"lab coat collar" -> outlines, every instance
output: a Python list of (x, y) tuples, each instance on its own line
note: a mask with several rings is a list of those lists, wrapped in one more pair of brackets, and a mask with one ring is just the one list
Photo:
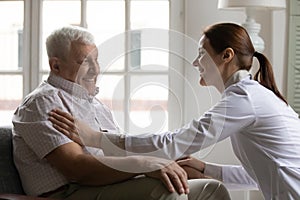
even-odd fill
[(228, 80), (225, 84), (225, 89), (231, 85), (236, 83), (240, 81), (245, 78), (245, 77), (250, 76), (251, 79), (251, 74), (246, 70), (239, 70), (235, 72)]

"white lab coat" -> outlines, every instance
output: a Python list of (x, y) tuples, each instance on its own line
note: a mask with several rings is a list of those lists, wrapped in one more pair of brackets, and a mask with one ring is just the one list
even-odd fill
[(177, 130), (153, 135), (126, 136), (125, 141), (125, 145), (127, 152), (145, 153), (150, 152), (149, 155), (155, 155), (168, 157), (172, 159), (176, 159), (196, 152), (204, 148), (212, 145), (226, 138), (230, 137), (234, 153), (240, 161), (243, 166), (220, 166), (208, 165), (206, 170), (212, 175), (217, 178), (221, 178), (225, 183), (232, 183), (247, 184), (255, 186), (257, 184), (266, 199), (300, 199), (300, 122), (297, 114), (271, 91), (260, 85), (257, 81), (251, 80), (251, 75), (247, 72), (242, 70), (235, 73), (227, 84), (220, 101), (198, 119), (192, 121), (184, 127)]

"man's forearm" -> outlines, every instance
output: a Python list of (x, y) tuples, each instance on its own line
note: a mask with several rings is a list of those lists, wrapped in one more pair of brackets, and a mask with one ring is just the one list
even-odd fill
[(125, 158), (115, 157), (96, 157), (92, 155), (87, 154), (83, 151), (82, 147), (77, 144), (73, 142), (71, 142), (60, 146), (51, 152), (45, 157), (49, 163), (59, 171), (70, 181), (77, 182), (81, 184), (92, 185), (104, 185), (113, 183), (128, 179), (138, 174), (139, 173), (131, 173), (121, 170), (117, 166), (121, 166), (122, 164), (126, 164)]
[(132, 173), (121, 169), (120, 166), (125, 166), (129, 163), (133, 164), (133, 163), (124, 159), (119, 158), (102, 157), (96, 158), (92, 156), (82, 154), (84, 155), (79, 156), (74, 167), (77, 166), (73, 174), (73, 177), (70, 177), (72, 181), (79, 182), (77, 183), (88, 185), (106, 185), (115, 183), (126, 180), (140, 174), (136, 173)]

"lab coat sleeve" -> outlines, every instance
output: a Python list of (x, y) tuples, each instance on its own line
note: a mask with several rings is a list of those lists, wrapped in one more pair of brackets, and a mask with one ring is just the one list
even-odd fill
[(222, 165), (210, 163), (206, 163), (206, 165), (204, 175), (210, 177), (217, 179), (223, 182), (227, 189), (232, 190), (258, 190), (258, 186), (256, 182), (251, 178), (242, 166), (238, 165)]
[(205, 167), (204, 174), (205, 176), (213, 178), (218, 180), (223, 181), (222, 172), (222, 166), (217, 164), (211, 163), (205, 163)]
[(248, 94), (241, 88), (237, 86), (231, 86), (222, 96), (222, 98), (216, 105), (206, 112), (197, 120), (193, 120), (188, 124), (180, 129), (159, 134), (133, 135), (126, 135), (125, 142), (125, 146), (128, 155), (138, 153), (142, 153), (145, 155), (158, 156), (173, 159), (177, 159), (199, 151), (207, 147), (212, 147), (218, 142), (234, 134), (240, 134), (242, 130), (246, 128), (255, 121), (253, 109)]
[[(218, 126), (213, 127), (209, 124), (212, 116), (208, 113), (199, 120), (192, 120), (189, 124), (179, 129), (172, 132), (171, 131), (160, 134), (143, 135), (135, 136), (130, 136), (126, 135), (125, 147), (127, 151), (127, 155), (141, 154), (148, 156), (156, 156), (174, 160), (180, 158), (187, 156), (191, 154), (216, 143), (224, 138), (220, 137), (221, 132)], [(221, 123), (216, 121), (224, 119), (215, 119), (214, 122), (217, 123)]]

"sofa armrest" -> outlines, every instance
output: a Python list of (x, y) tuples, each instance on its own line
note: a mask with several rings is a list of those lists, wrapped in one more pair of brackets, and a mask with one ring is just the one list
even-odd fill
[(0, 199), (9, 200), (51, 200), (51, 198), (36, 197), (23, 195), (15, 194), (0, 194)]

